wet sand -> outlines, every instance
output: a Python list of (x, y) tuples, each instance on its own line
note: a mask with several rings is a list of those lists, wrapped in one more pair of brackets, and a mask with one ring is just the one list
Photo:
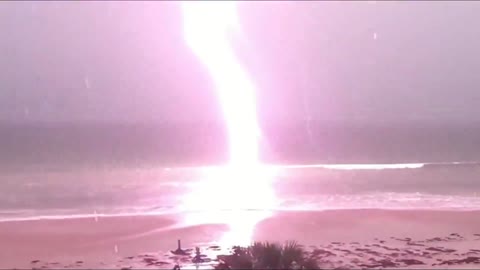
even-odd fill
[[(316, 255), (323, 268), (460, 268), (464, 269), (480, 267), (480, 211), (385, 210), (333, 210), (331, 211), (299, 211), (279, 212), (257, 224), (253, 236), (254, 240), (282, 242), (286, 240), (296, 240)], [(163, 215), (161, 216), (142, 216), (83, 218), (55, 220), (15, 221), (0, 223), (0, 268), (106, 268), (154, 268), (171, 269), (176, 262), (187, 268), (191, 263), (191, 256), (174, 256), (169, 251), (177, 248), (177, 239), (181, 239), (183, 248), (188, 249), (198, 246), (210, 259), (215, 260), (217, 254), (226, 254), (229, 248), (217, 242), (229, 230), (229, 226), (224, 224), (208, 224), (179, 227), (178, 223), (183, 216), (177, 215)], [(248, 215), (247, 211), (238, 215)], [(214, 261), (205, 264), (211, 266)]]

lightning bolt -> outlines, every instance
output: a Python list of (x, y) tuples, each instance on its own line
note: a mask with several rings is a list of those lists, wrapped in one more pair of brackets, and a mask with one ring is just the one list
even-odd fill
[(265, 212), (240, 211), (234, 212), (232, 210), (252, 209), (263, 210), (271, 208), (274, 200), (273, 191), (268, 181), (273, 178), (270, 173), (265, 171), (259, 160), (259, 143), (260, 131), (257, 116), (255, 86), (245, 69), (241, 65), (231, 45), (231, 40), (234, 33), (238, 33), (240, 26), (237, 11), (237, 1), (182, 1), (182, 6), (184, 33), (186, 43), (207, 69), (214, 82), (221, 106), (228, 132), (229, 150), (229, 162), (225, 170), (210, 171), (207, 179), (183, 200), (187, 209), (198, 208), (203, 211), (200, 216), (196, 216), (194, 223), (205, 221), (212, 222), (227, 222), (230, 226), (230, 240), (223, 240), (222, 244), (247, 244), (251, 239), (251, 234), (256, 223), (270, 214)]
[(230, 40), (235, 29), (239, 27), (236, 9), (236, 3), (232, 1), (190, 1), (182, 3), (184, 18), (184, 31), (187, 44), (206, 67), (213, 78), (222, 108), (229, 135), (230, 159), (230, 165), (242, 167), (258, 164), (258, 141), (260, 133), (257, 117), (254, 85), (246, 72), (240, 64), (230, 44)]

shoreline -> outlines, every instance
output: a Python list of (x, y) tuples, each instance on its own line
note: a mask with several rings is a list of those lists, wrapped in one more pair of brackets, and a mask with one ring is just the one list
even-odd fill
[[(354, 268), (361, 264), (368, 264), (370, 259), (389, 258), (393, 253), (388, 249), (398, 249), (397, 259), (414, 259), (431, 266), (439, 259), (446, 261), (480, 256), (480, 251), (471, 251), (480, 245), (480, 211), (404, 210), (375, 210), (280, 211), (275, 212), (272, 216), (258, 222), (253, 232), (253, 240), (283, 243), (285, 241), (294, 240), (315, 252), (324, 251), (323, 255), (332, 253), (336, 255), (320, 256), (323, 264), (329, 264), (333, 267), (350, 266)], [(202, 251), (211, 254), (213, 260), (221, 251), (224, 255), (230, 247), (218, 242), (231, 228), (226, 224), (192, 224), (184, 226), (178, 225), (184, 216), (178, 214), (170, 215), (163, 215), (100, 217), (96, 219), (87, 217), (66, 219), (0, 222), (0, 254), (4, 255), (5, 259), (0, 260), (0, 268), (33, 268), (32, 261), (37, 261), (35, 268), (40, 264), (47, 268), (56, 268), (60, 265), (65, 268), (119, 268), (128, 267), (145, 269), (145, 255), (158, 263), (151, 267), (172, 268), (177, 259), (168, 251), (176, 249), (177, 240), (181, 238), (183, 247), (188, 248), (201, 247)], [(455, 252), (427, 251), (428, 248), (443, 250), (455, 250)], [(426, 257), (417, 251), (421, 248), (433, 258)], [(253, 212), (245, 211), (238, 214), (245, 218)], [(208, 246), (220, 246), (214, 250), (210, 250)], [(460, 235), (456, 239), (448, 240), (452, 236)], [(182, 265), (189, 265), (187, 258)], [(428, 243), (428, 239), (438, 239)], [(457, 265), (455, 261), (451, 265)]]
[[(108, 214), (102, 213), (92, 214), (48, 215), (28, 216), (24, 217), (0, 218), (0, 223), (21, 222), (44, 221), (49, 220), (53, 221), (58, 220), (70, 220), (97, 219), (129, 217), (179, 217), (191, 213), (197, 213), (208, 212), (210, 211), (198, 210), (186, 211), (182, 210), (174, 211), (157, 212), (123, 213), (116, 213)], [(301, 209), (297, 208), (293, 209), (280, 209), (266, 210), (274, 213), (274, 215), (293, 212), (298, 213), (323, 213), (349, 211), (378, 211), (407, 212), (411, 211), (420, 212), (459, 212), (463, 213), (476, 212), (480, 213), (480, 208), (451, 207), (439, 208), (422, 208), (418, 207), (406, 208), (370, 208), (366, 207), (364, 208), (338, 208), (316, 209)], [(237, 212), (239, 213), (253, 211), (267, 211), (262, 209), (243, 209), (237, 210), (225, 209), (218, 212)]]

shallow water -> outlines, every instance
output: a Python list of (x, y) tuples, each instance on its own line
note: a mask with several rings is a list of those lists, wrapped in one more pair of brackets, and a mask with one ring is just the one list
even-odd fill
[(33, 171), (21, 173), (5, 173), (0, 176), (3, 184), (0, 193), (0, 215), (2, 220), (53, 216), (132, 214), (152, 214), (173, 213), (183, 211), (198, 212), (214, 210), (222, 211), (235, 210), (311, 210), (369, 208), (402, 209), (444, 209), (469, 210), (480, 209), (480, 182), (477, 177), (480, 173), (480, 163), (433, 163), (431, 164), (382, 165), (363, 167), (353, 166), (311, 166), (267, 167), (272, 173), (265, 179), (251, 173), (241, 174), (232, 174), (212, 173), (223, 169), (214, 167), (182, 168), (135, 168), (89, 169), (52, 172)]

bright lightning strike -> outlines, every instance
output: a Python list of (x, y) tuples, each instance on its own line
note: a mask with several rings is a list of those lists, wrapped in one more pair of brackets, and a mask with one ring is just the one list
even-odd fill
[(254, 165), (258, 163), (258, 139), (260, 134), (257, 119), (254, 85), (236, 58), (229, 39), (234, 29), (238, 27), (238, 21), (236, 11), (236, 3), (232, 1), (189, 1), (183, 3), (184, 25), (185, 39), (192, 50), (208, 69), (214, 81), (222, 107), (229, 134), (230, 158), (230, 165), (242, 167)]
[[(184, 33), (187, 44), (208, 70), (215, 84), (217, 92), (222, 108), (229, 135), (230, 160), (228, 166), (218, 171), (209, 173), (209, 178), (198, 187), (187, 197), (185, 202), (188, 209), (201, 208), (206, 211), (218, 210), (213, 215), (220, 217), (224, 220), (227, 216), (223, 210), (230, 210), (255, 209), (267, 209), (271, 207), (274, 199), (273, 193), (268, 181), (273, 177), (265, 174), (265, 168), (260, 165), (258, 143), (260, 132), (257, 117), (255, 90), (254, 84), (238, 60), (231, 45), (231, 38), (234, 31), (240, 28), (237, 12), (237, 3), (233, 1), (183, 1), (182, 6), (184, 25)], [(246, 244), (239, 241), (249, 241), (255, 223), (265, 217), (265, 213), (257, 213), (252, 216), (241, 216), (234, 212), (227, 222), (231, 225), (232, 229), (230, 236), (235, 235), (230, 241), (238, 241), (232, 244)], [(202, 217), (210, 222), (215, 222), (212, 215), (207, 217), (203, 212)]]

